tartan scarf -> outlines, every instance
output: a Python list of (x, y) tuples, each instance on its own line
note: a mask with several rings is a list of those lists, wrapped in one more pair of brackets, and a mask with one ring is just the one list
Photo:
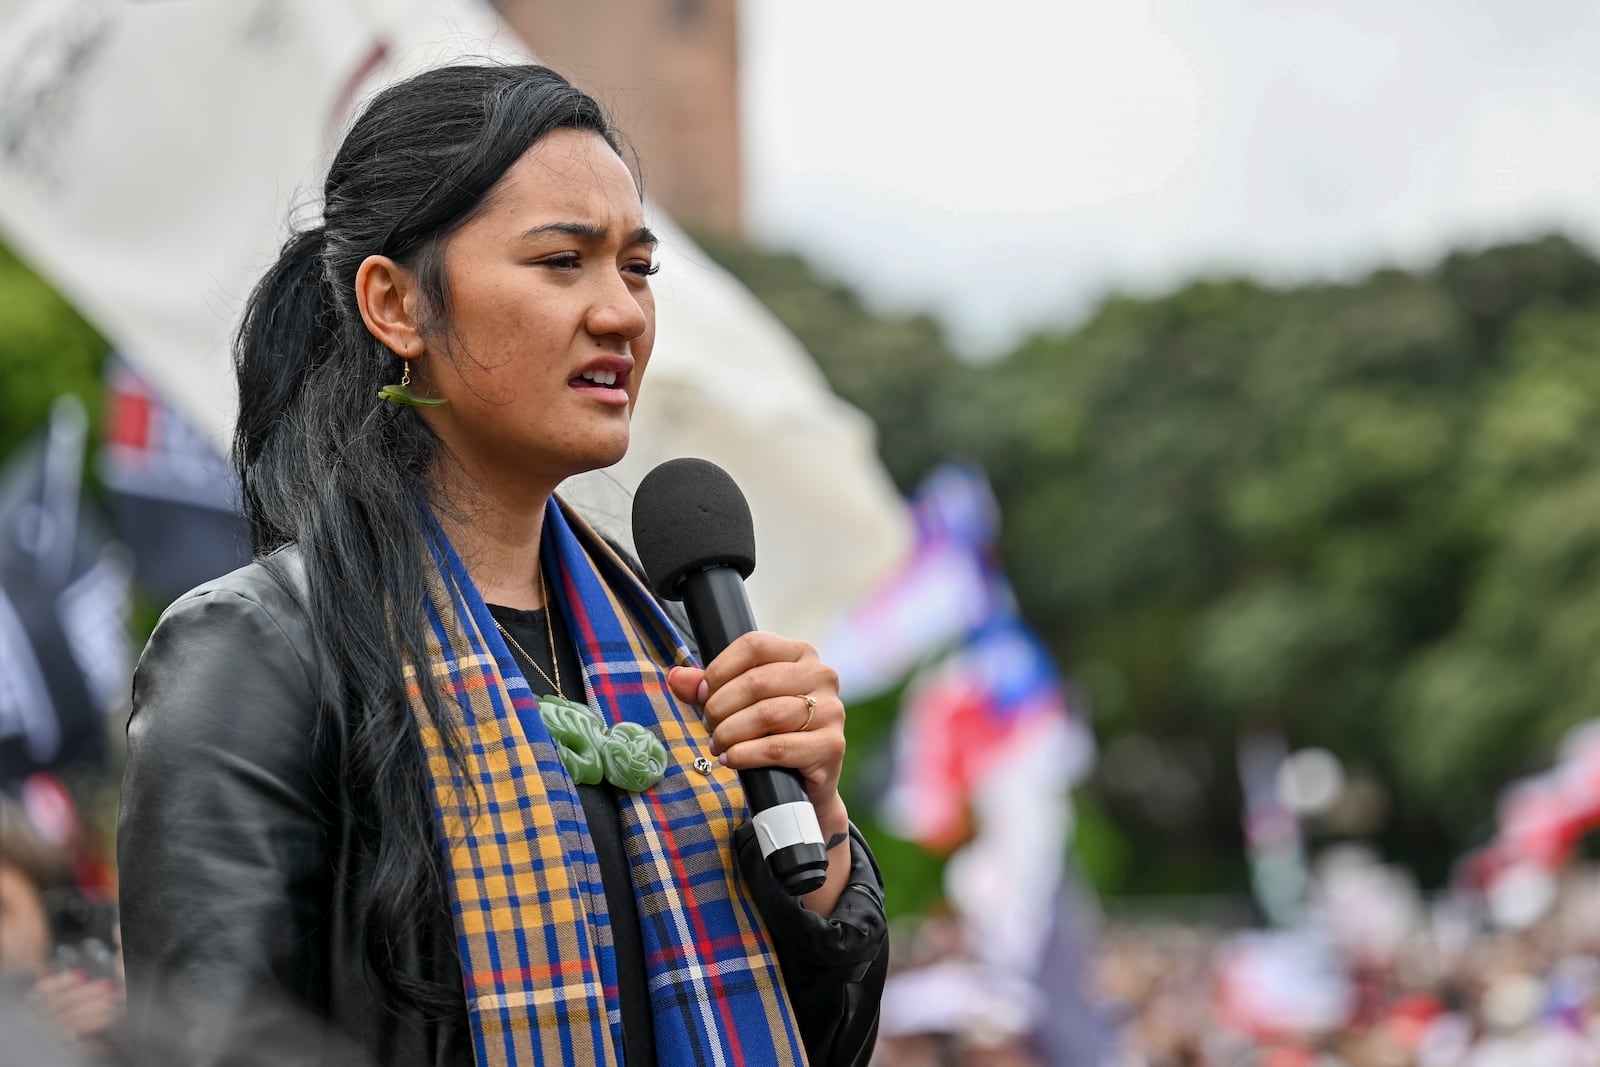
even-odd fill
[[(438, 524), (428, 516), (435, 573), (429, 575), (428, 638), (418, 664), (406, 665), (407, 690), (422, 740), (449, 871), (454, 920), (477, 1066), (621, 1064), (622, 1037), (615, 954), (599, 867), (580, 799), (539, 716), (536, 701), (464, 567)], [(747, 813), (737, 774), (715, 763), (706, 775), (692, 768), (695, 758), (710, 751), (710, 735), (696, 708), (680, 706), (665, 685), (667, 667), (693, 662), (673, 626), (628, 566), (596, 534), (552, 499), (546, 509), (541, 552), (553, 599), (566, 620), (582, 660), (587, 700), (611, 725), (627, 719), (653, 730), (669, 752), (666, 778), (644, 793), (619, 795), (623, 836), (638, 910), (658, 1062), (669, 1065), (804, 1064), (805, 1054), (764, 924), (745, 890), (733, 858), (732, 833)], [(421, 698), (420, 677), (431, 678), (463, 741), (459, 764), (451, 761)]]

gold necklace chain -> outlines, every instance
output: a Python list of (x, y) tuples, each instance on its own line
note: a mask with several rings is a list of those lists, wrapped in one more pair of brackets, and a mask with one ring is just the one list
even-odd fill
[(528, 654), (525, 650), (496, 618), (495, 623), (502, 635), (521, 656), (537, 670), (546, 683), (554, 686), (557, 696), (567, 700), (561, 686), (559, 661), (556, 654), (553, 636), (553, 626), (550, 616), (551, 606), (547, 595), (542, 566), (538, 570), (538, 574), (545, 616), (551, 663), (555, 671), (555, 677), (553, 681), (536, 660)]

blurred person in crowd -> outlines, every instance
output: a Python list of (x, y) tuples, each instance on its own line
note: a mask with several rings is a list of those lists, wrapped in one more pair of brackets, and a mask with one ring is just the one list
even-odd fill
[[(808, 645), (763, 632), (744, 636), (704, 668), (627, 559), (554, 494), (564, 478), (618, 462), (654, 339), (655, 244), (618, 137), (593, 100), (544, 67), (481, 66), (437, 68), (379, 92), (344, 137), (325, 180), (322, 224), (294, 234), (250, 297), (235, 346), (240, 405), (234, 448), (256, 562), (183, 597), (161, 617), (136, 672), (119, 842), (123, 924), (132, 1007), (162, 1004), (201, 1064), (348, 1062), (283, 1020), (314, 1016), (381, 1065), (676, 1063), (864, 1063), (871, 1053), (888, 950), (879, 874), (839, 795), (844, 715), (833, 672)], [(826, 884), (801, 899), (787, 896), (761, 859), (735, 771), (768, 764), (799, 771), (828, 843)]]
[(891, 971), (883, 997), (882, 1028), (873, 1067), (1041, 1067), (1039, 1059), (1029, 1047), (1019, 1001), (1032, 993), (1031, 987), (1012, 976), (997, 976), (983, 967), (971, 951), (961, 924), (944, 915), (930, 915), (915, 923), (910, 931), (897, 931)]
[[(1312, 1067), (1470, 1067), (1600, 1065), (1600, 927), (1591, 908), (1595, 871), (1577, 871), (1545, 921), (1525, 930), (1478, 926), (1463, 951), (1445, 956), (1422, 929), (1405, 941), (1366, 1007), (1324, 1034), (1267, 1035), (1239, 1032), (1210, 1013), (1210, 979), (1229, 939), (1223, 931), (1153, 925), (1113, 928), (1101, 940), (1100, 990), (1118, 1010), (1124, 1042), (1116, 1067), (1150, 1067), (1180, 1062), (1183, 1054), (1198, 1063), (1244, 1067), (1304, 1063)], [(1345, 960), (1346, 970), (1355, 971), (1362, 961)]]
[(53, 929), (51, 899), (65, 901), (68, 866), (64, 857), (36, 832), (21, 805), (0, 796), (0, 998), (26, 1003), (55, 1035), (92, 1045), (102, 1043), (122, 1015), (122, 995), (117, 963), (111, 946), (101, 943), (96, 954), (84, 951), (81, 944), (60, 943)]

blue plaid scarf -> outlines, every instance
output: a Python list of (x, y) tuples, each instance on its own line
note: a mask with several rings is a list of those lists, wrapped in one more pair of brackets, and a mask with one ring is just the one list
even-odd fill
[[(438, 574), (431, 579), (427, 612), (431, 635), (418, 666), (407, 665), (408, 690), (422, 738), (451, 876), (453, 912), (478, 1066), (621, 1064), (622, 1038), (614, 946), (596, 855), (578, 795), (540, 719), (535, 700), (476, 588), (437, 524), (430, 539)], [(710, 752), (710, 735), (697, 709), (680, 705), (665, 686), (668, 667), (692, 662), (680, 638), (636, 576), (596, 534), (552, 500), (546, 510), (541, 556), (547, 573), (557, 577), (551, 596), (567, 622), (583, 663), (587, 701), (612, 724), (631, 720), (655, 732), (669, 752), (666, 778), (648, 791), (620, 797), (623, 832), (640, 922), (658, 1061), (668, 1065), (802, 1064), (806, 1060), (769, 937), (742, 883), (731, 851), (733, 830), (745, 818), (746, 804), (736, 773), (713, 763), (709, 774), (692, 769), (696, 757)], [(421, 699), (421, 677), (431, 678), (465, 742), (461, 766), (451, 762)]]

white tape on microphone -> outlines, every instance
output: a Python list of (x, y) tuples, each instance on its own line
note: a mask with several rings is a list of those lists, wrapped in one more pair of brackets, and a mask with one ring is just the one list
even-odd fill
[(799, 844), (810, 843), (823, 844), (824, 840), (814, 808), (809, 802), (799, 801), (780, 805), (755, 813), (752, 818), (763, 856), (767, 857), (777, 850)]

